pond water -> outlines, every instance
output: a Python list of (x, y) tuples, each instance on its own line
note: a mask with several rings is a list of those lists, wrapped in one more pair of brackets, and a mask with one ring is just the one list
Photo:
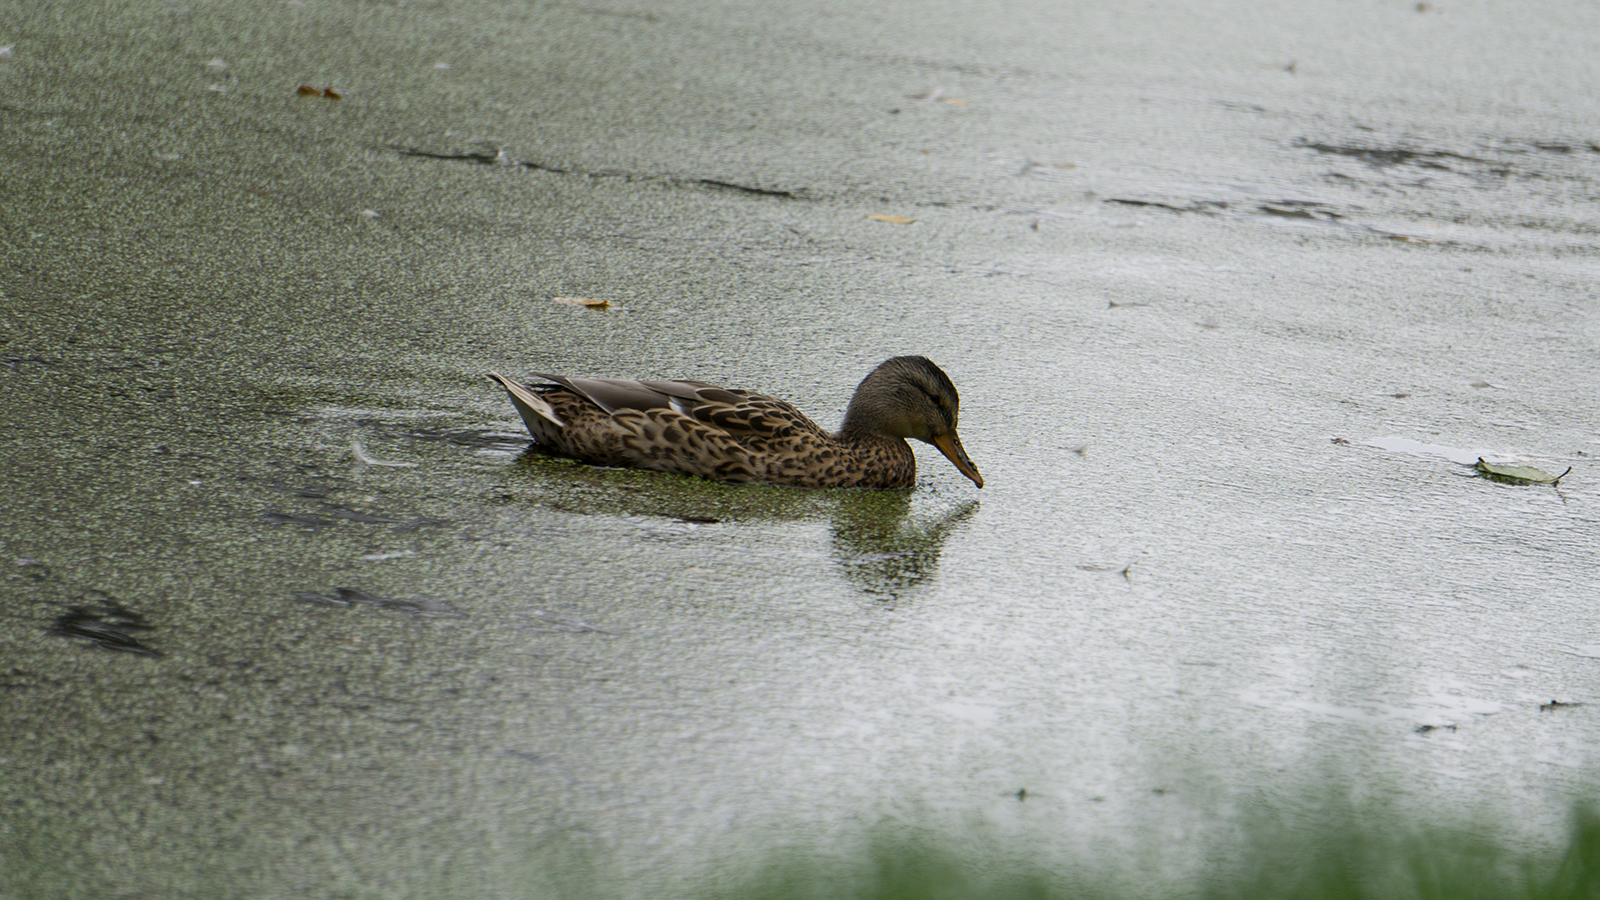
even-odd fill
[[(5, 386), (0, 615), (0, 864), (13, 896), (668, 896), (789, 849), (844, 853), (887, 826), (957, 841), (978, 833), (1051, 872), (1091, 868), (1134, 892), (1185, 893), (1252, 809), (1307, 816), (1329, 795), (1376, 803), (1397, 822), (1488, 822), (1509, 846), (1537, 854), (1560, 848), (1574, 804), (1589, 796), (1597, 728), (1600, 396), (1593, 203), (1600, 185), (1598, 11), (1580, 4), (989, 4), (381, 4), (296, 0), (266, 4), (13, 4), (0, 22), (0, 376)], [(903, 352), (929, 355), (961, 390), (961, 438), (986, 482), (981, 492), (929, 447), (909, 493), (737, 487), (530, 456), (516, 412), (485, 371), (698, 379), (781, 395), (831, 428), (866, 371)], [(1494, 484), (1470, 468), (1481, 455), (1568, 475), (1556, 486)], [(552, 296), (607, 300), (605, 310), (550, 302)]]

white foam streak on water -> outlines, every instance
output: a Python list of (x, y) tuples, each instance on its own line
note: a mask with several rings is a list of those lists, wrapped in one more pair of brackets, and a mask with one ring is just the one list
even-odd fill
[(1462, 465), (1472, 465), (1480, 459), (1493, 463), (1520, 461), (1526, 458), (1488, 449), (1464, 449), (1428, 443), (1408, 438), (1398, 437), (1377, 437), (1364, 440), (1361, 444), (1389, 451), (1420, 455), (1440, 456)]

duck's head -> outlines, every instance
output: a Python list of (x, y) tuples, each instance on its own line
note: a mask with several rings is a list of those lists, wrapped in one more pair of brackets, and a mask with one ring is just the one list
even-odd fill
[(966, 454), (956, 432), (959, 402), (957, 391), (948, 376), (933, 363), (922, 356), (903, 356), (890, 359), (876, 368), (860, 383), (847, 409), (841, 433), (917, 439), (932, 444), (955, 465), (958, 470), (981, 488), (984, 480)]

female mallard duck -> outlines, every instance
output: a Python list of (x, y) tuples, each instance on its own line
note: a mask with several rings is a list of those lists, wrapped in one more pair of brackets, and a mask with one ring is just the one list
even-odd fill
[(965, 453), (956, 432), (959, 398), (950, 378), (927, 358), (906, 355), (883, 362), (859, 384), (838, 433), (829, 433), (786, 402), (748, 391), (723, 389), (700, 381), (640, 381), (537, 375), (553, 383), (532, 389), (494, 372), (488, 376), (506, 389), (540, 449), (593, 464), (689, 474), (729, 483), (765, 483), (812, 487), (906, 488), (914, 483), (915, 458), (905, 438), (915, 438), (936, 446), (961, 472), (981, 488), (984, 481)]

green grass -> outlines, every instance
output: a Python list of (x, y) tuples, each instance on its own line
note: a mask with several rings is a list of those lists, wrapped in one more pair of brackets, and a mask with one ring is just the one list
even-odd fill
[(1051, 870), (1011, 855), (994, 841), (982, 842), (980, 850), (881, 832), (855, 858), (821, 857), (792, 852), (771, 857), (765, 867), (747, 878), (724, 879), (700, 895), (708, 900), (1071, 900), (1110, 900), (1139, 897), (1191, 897), (1197, 900), (1595, 900), (1600, 900), (1600, 815), (1585, 805), (1574, 810), (1572, 830), (1565, 851), (1546, 858), (1515, 853), (1479, 829), (1405, 829), (1377, 824), (1343, 813), (1317, 824), (1291, 827), (1264, 818), (1245, 825), (1236, 843), (1213, 848), (1206, 872), (1185, 890), (1150, 892), (1145, 879), (1084, 864), (1079, 872)]

